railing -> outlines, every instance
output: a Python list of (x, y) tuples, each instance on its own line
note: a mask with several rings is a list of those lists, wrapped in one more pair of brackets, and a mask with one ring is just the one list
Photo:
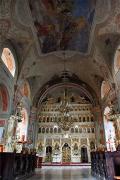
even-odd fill
[(29, 177), (34, 175), (35, 171), (36, 163), (36, 155), (30, 154), (14, 153), (6, 153), (2, 152), (4, 153), (0, 153), (0, 180), (14, 180), (25, 179)]

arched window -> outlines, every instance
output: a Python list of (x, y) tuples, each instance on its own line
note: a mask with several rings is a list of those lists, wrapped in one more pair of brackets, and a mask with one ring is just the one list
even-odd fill
[(119, 71), (120, 67), (120, 46), (119, 46), (115, 54), (114, 65), (115, 74)]
[(110, 86), (108, 81), (104, 81), (102, 82), (101, 91), (101, 98), (103, 98), (108, 94), (110, 90)]
[(14, 57), (10, 49), (8, 48), (4, 48), (2, 54), (1, 58), (4, 63), (14, 78), (16, 68), (15, 63)]

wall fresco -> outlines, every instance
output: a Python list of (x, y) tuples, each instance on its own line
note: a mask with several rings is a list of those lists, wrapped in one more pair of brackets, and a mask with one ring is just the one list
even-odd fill
[(0, 89), (0, 94), (2, 101), (2, 111), (5, 112), (8, 110), (8, 96), (7, 89), (3, 86), (1, 86)]
[(77, 51), (83, 53), (88, 53), (90, 35), (91, 33), (91, 28), (94, 20), (95, 12), (96, 0), (43, 0), (38, 0), (31, 3), (29, 3), (37, 35), (41, 49), (43, 54), (48, 53), (55, 51), (62, 50), (70, 50)]

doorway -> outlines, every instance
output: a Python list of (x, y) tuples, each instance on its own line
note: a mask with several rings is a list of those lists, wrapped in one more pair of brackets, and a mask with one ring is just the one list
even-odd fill
[(65, 143), (62, 148), (62, 162), (65, 163), (71, 162), (71, 150), (70, 146), (66, 143)]
[(81, 147), (81, 162), (84, 163), (88, 163), (88, 156), (87, 147), (83, 146), (85, 147)]
[(46, 157), (45, 161), (48, 162), (52, 162), (52, 147), (51, 146), (47, 146), (46, 149)]

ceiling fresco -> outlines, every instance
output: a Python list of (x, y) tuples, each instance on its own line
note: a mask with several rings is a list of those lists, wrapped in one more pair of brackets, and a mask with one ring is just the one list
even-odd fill
[(65, 50), (69, 50), (76, 51), (82, 53), (87, 53), (89, 48), (89, 42), (91, 33), (93, 28), (92, 28), (95, 15), (95, 12), (96, 0), (38, 0), (34, 1), (30, 0), (29, 3), (30, 8), (34, 24), (34, 26), (37, 37), (41, 51), (44, 54), (56, 51)]

